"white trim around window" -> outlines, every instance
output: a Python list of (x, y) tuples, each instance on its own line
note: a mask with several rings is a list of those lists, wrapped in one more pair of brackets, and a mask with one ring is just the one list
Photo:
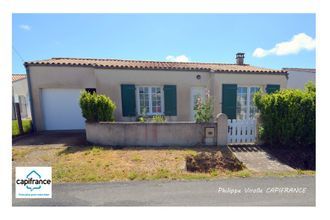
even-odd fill
[[(164, 113), (164, 97), (163, 86), (162, 86), (138, 85), (140, 86), (136, 86), (136, 106), (138, 115), (142, 115), (141, 105), (142, 101), (146, 106), (145, 105), (146, 111), (145, 115), (163, 115)], [(157, 100), (157, 95), (158, 91), (160, 100)], [(153, 100), (153, 98), (156, 98), (156, 100)], [(159, 104), (160, 101), (160, 106)]]
[(258, 111), (256, 107), (253, 103), (252, 96), (255, 92), (262, 89), (262, 87), (258, 85), (237, 85), (237, 98), (236, 117), (238, 119), (254, 119), (255, 115)]

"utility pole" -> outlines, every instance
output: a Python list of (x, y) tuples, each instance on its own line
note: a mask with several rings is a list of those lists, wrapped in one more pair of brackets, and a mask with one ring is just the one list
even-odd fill
[(18, 122), (19, 132), (21, 134), (25, 133), (24, 132), (22, 122), (21, 116), (19, 103), (17, 102), (15, 102), (16, 117)]

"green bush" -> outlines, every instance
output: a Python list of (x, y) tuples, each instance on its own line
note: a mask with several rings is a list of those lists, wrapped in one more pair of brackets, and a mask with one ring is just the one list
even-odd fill
[(162, 123), (166, 122), (166, 118), (164, 116), (160, 115), (156, 115), (152, 117), (152, 122)]
[(95, 92), (91, 93), (84, 91), (81, 94), (79, 102), (80, 102), (80, 106), (82, 110), (83, 117), (89, 122), (108, 121), (112, 121), (114, 120), (113, 115), (113, 113), (116, 108), (116, 106), (109, 97), (95, 93)]
[(136, 120), (139, 122), (143, 123), (147, 121), (146, 108), (143, 108), (141, 113), (142, 114), (138, 116)]
[(305, 85), (305, 90), (287, 89), (271, 94), (266, 94), (258, 92), (254, 97), (254, 101), (260, 112), (262, 126), (261, 139), (266, 143), (272, 145), (299, 147), (306, 147), (315, 146), (315, 138), (316, 98), (315, 85), (309, 83)]

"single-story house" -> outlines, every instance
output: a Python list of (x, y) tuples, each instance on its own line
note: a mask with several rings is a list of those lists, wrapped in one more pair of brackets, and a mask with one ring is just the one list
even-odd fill
[(22, 119), (23, 118), (31, 118), (31, 114), (29, 96), (28, 86), (26, 74), (13, 74), (12, 77), (12, 120), (16, 119), (17, 114), (16, 113), (17, 110), (15, 106), (15, 102), (20, 104), (19, 105), (20, 111)]
[(288, 72), (288, 77), (287, 88), (298, 89), (304, 89), (305, 84), (309, 82), (310, 81), (314, 83), (315, 83), (315, 75), (316, 71), (315, 69), (307, 68), (283, 68), (283, 70)]
[(81, 90), (93, 91), (109, 96), (117, 106), (114, 116), (116, 121), (136, 121), (137, 116), (142, 114), (151, 115), (165, 115), (168, 121), (189, 121), (194, 120), (194, 106), (198, 96), (204, 97), (207, 89), (214, 101), (214, 117), (221, 112), (227, 114), (229, 118), (246, 119), (254, 117), (256, 110), (252, 100), (253, 94), (259, 89), (269, 92), (275, 91), (281, 88), (287, 88), (287, 71), (256, 67), (244, 63), (244, 53), (236, 53), (236, 62), (232, 64), (218, 63), (176, 62), (143, 61), (131, 60), (105, 59), (67, 58), (53, 58), (45, 60), (26, 62), (25, 65), (27, 72), (31, 98), (34, 128), (38, 131), (51, 130), (61, 130), (84, 129), (84, 123), (78, 101)]

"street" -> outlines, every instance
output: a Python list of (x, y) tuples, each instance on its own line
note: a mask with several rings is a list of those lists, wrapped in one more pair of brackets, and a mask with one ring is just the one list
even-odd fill
[(184, 181), (142, 181), (120, 182), (98, 183), (79, 183), (53, 184), (53, 199), (15, 199), (15, 186), (13, 186), (13, 206), (315, 206), (315, 177), (309, 176), (301, 176), (299, 177), (287, 177), (241, 178), (221, 179), (209, 181), (204, 180)]

